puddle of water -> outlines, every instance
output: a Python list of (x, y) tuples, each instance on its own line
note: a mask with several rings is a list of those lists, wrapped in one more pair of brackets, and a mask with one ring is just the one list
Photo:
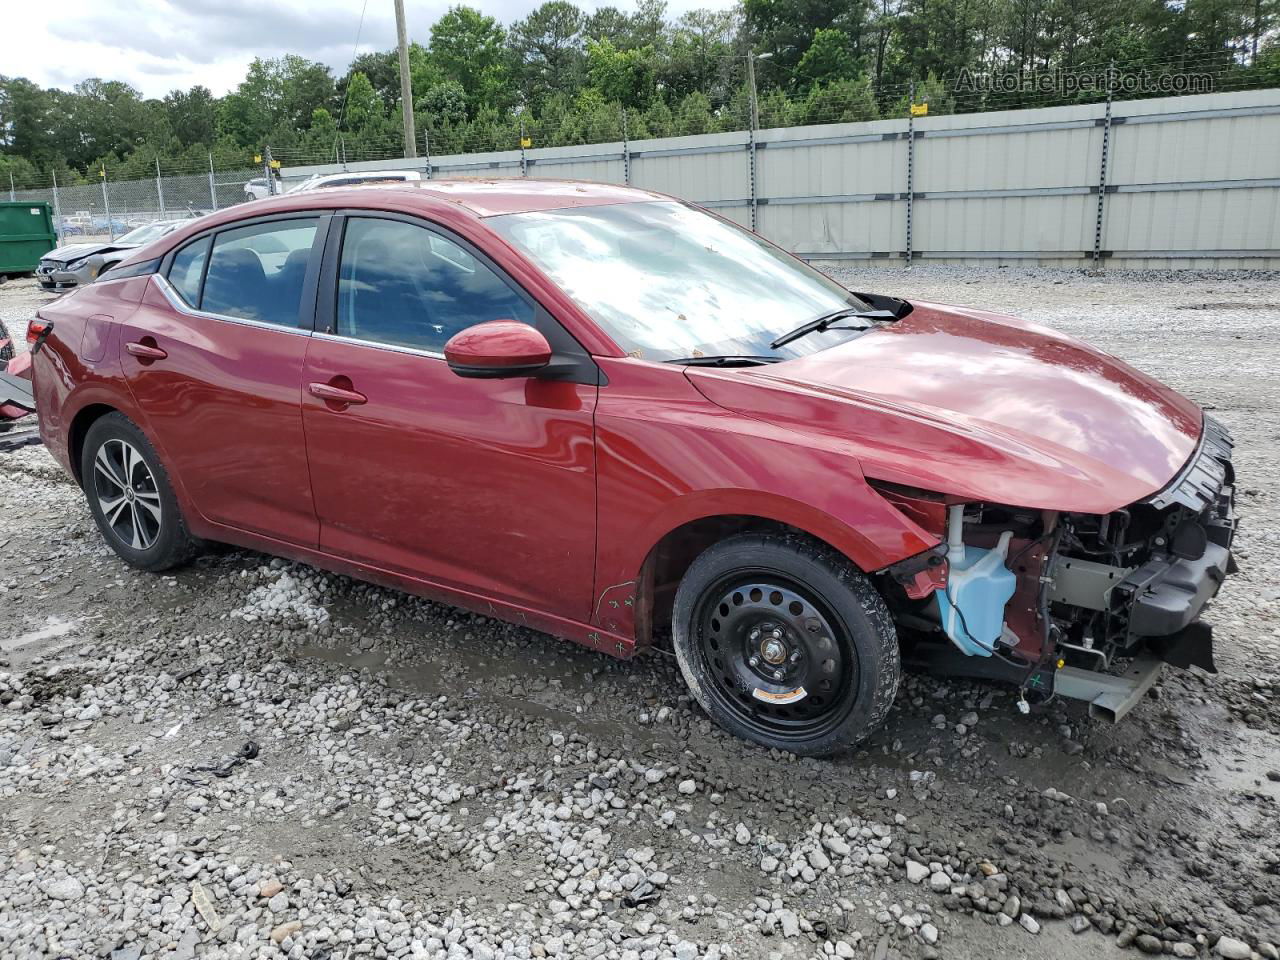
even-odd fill
[(72, 633), (80, 626), (81, 620), (65, 620), (56, 616), (49, 616), (44, 626), (38, 629), (7, 640), (0, 640), (0, 651), (9, 652), (40, 642), (56, 639)]

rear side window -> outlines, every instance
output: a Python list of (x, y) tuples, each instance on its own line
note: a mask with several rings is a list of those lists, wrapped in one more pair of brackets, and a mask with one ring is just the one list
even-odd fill
[(200, 287), (212, 238), (207, 236), (186, 245), (174, 257), (169, 269), (168, 278), (171, 285), (189, 306), (197, 307), (199, 303)]
[(218, 233), (214, 239), (200, 304), (202, 310), (227, 316), (290, 327), (298, 327), (301, 293), (318, 225), (317, 217), (263, 223)]

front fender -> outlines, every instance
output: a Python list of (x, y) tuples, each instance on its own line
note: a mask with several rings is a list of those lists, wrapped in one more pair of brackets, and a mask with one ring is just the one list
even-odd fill
[(789, 430), (725, 410), (704, 398), (677, 371), (661, 370), (625, 359), (601, 360), (611, 383), (601, 391), (596, 417), (598, 514), (595, 618), (615, 622), (609, 629), (627, 634), (635, 629), (636, 590), (642, 568), (652, 548), (672, 531), (692, 521), (726, 515), (754, 517), (792, 526), (828, 543), (864, 571), (876, 571), (934, 546), (938, 539), (903, 514), (868, 485), (855, 459), (835, 444), (816, 443)]

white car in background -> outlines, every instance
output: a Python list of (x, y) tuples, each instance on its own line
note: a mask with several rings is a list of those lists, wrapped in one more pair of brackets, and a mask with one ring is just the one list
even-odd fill
[[(405, 171), (389, 170), (378, 171), (348, 172), (324, 175), (317, 175), (283, 189), (277, 180), (277, 193), (297, 193), (323, 189), (387, 183), (399, 183), (422, 180), (422, 173), (415, 171)], [(248, 199), (261, 199), (269, 195), (267, 182), (264, 177), (246, 182), (244, 189)]]

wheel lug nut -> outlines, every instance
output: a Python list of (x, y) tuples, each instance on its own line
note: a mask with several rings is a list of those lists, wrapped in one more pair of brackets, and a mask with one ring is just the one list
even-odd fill
[(784, 676), (783, 670), (776, 670), (773, 674), (775, 680), (782, 680)]
[(749, 638), (754, 641), (759, 639), (760, 635), (759, 629), (754, 629), (749, 633)]
[(781, 639), (783, 635), (782, 630), (778, 628), (772, 630), (772, 635), (774, 639)]
[(790, 662), (794, 663), (798, 662), (801, 658), (801, 654), (799, 651), (795, 651), (790, 658)]
[(759, 666), (759, 661), (758, 657), (752, 656), (748, 661), (750, 666), (754, 668)]

